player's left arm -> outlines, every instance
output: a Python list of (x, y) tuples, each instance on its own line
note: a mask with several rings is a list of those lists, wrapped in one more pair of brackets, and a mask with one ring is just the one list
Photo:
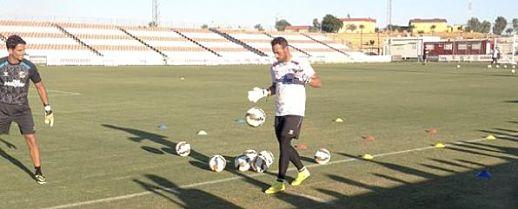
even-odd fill
[(39, 95), (41, 101), (44, 106), (49, 105), (48, 97), (46, 89), (42, 81), (39, 82), (34, 84), (36, 88)]
[(39, 95), (41, 101), (44, 107), (44, 114), (45, 124), (47, 124), (51, 126), (52, 127), (54, 123), (54, 120), (53, 111), (49, 103), (48, 99), (48, 95), (46, 89), (36, 68), (37, 67), (31, 64), (30, 75), (30, 78), (34, 84), (36, 88)]
[(318, 76), (315, 72), (310, 78), (310, 80), (308, 84), (312, 87), (317, 88), (318, 88), (322, 87), (322, 83), (320, 77), (321, 76)]
[(311, 65), (308, 61), (304, 61), (306, 62), (302, 62), (301, 66), (303, 73), (302, 80), (308, 85), (315, 88), (319, 88), (322, 87), (322, 82), (319, 75), (317, 74)]
[(53, 127), (54, 121), (53, 111), (49, 103), (48, 98), (47, 91), (42, 81), (35, 83), (35, 86), (37, 90), (40, 97), (40, 99), (44, 107), (44, 122), (52, 127)]

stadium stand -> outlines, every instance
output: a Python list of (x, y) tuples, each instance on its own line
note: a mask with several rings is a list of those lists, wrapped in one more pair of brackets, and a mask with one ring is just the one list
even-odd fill
[(165, 61), (163, 55), (155, 51), (151, 48), (145, 45), (126, 33), (123, 29), (113, 25), (90, 24), (76, 23), (57, 23), (63, 30), (72, 35), (100, 53), (100, 55), (104, 57), (104, 62), (111, 62), (116, 65), (123, 65), (121, 64), (134, 65), (161, 64)]
[(219, 34), (214, 32), (207, 29), (174, 29), (178, 32), (191, 39), (195, 42), (212, 50), (218, 55), (225, 59), (229, 61), (245, 61), (243, 62), (259, 59), (262, 57), (248, 49), (247, 49), (241, 45), (231, 41)]
[[(81, 45), (75, 40), (68, 37), (50, 23), (48, 22), (42, 22), (24, 21), (0, 20), (0, 33), (4, 39), (2, 42), (2, 49), (5, 49), (5, 44), (4, 40), (10, 35), (15, 34), (20, 35), (28, 44), (26, 53), (32, 57), (43, 57), (46, 59), (61, 59), (65, 60), (91, 56), (96, 56), (87, 48)], [(2, 50), (2, 55), (7, 55), (6, 50)]]
[(127, 32), (150, 46), (161, 52), (171, 62), (180, 62), (191, 63), (202, 62), (205, 60), (209, 60), (217, 58), (218, 56), (206, 49), (180, 35), (170, 28), (158, 27), (126, 26), (128, 27), (123, 27)]
[(390, 61), (387, 57), (367, 57), (364, 53), (350, 51), (345, 45), (334, 42), (325, 35), (316, 33), (278, 32), (267, 32), (235, 30), (180, 28), (156, 27), (129, 25), (102, 24), (63, 22), (11, 20), (0, 20), (0, 36), (2, 55), (6, 55), (5, 42), (6, 37), (12, 34), (18, 34), (28, 42), (27, 54), (29, 59), (41, 64), (56, 65), (184, 65), (245, 64), (269, 64), (275, 59), (271, 50), (270, 42), (274, 36), (283, 36), (289, 40), (292, 53), (295, 57), (304, 57), (316, 62), (339, 62)]

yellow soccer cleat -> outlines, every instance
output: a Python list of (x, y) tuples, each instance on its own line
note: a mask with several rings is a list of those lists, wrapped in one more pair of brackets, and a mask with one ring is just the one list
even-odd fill
[(272, 194), (283, 191), (287, 188), (286, 187), (284, 183), (284, 182), (275, 181), (268, 189), (263, 192), (267, 194)]
[(303, 168), (305, 169), (301, 172), (299, 172), (296, 178), (291, 183), (292, 186), (297, 186), (299, 185), (305, 180), (309, 177), (310, 177), (310, 173), (307, 168)]

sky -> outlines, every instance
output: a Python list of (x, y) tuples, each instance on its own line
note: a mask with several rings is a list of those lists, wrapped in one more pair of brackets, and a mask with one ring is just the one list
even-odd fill
[[(354, 17), (368, 17), (376, 19), (379, 27), (385, 27), (387, 23), (387, 0), (239, 0), (159, 0), (160, 23), (186, 27), (207, 24), (211, 26), (224, 25), (250, 27), (260, 24), (267, 28), (273, 27), (276, 19), (285, 19), (293, 25), (311, 25), (314, 18), (320, 19), (328, 13), (340, 18), (349, 16)], [(0, 18), (36, 19), (49, 20), (69, 20), (93, 22), (135, 23), (144, 23), (152, 20), (152, 0), (0, 0)], [(449, 24), (465, 24), (469, 16), (468, 8), (469, 0), (392, 0), (392, 24), (407, 25), (409, 20), (415, 18), (446, 18)], [(509, 20), (518, 17), (518, 0), (472, 0), (472, 15), (482, 20), (487, 20), (493, 23), (497, 16), (503, 16)]]

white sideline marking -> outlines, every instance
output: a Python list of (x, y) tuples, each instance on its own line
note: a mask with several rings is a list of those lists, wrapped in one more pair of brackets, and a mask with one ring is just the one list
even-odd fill
[(76, 92), (72, 92), (57, 90), (49, 90), (51, 89), (47, 90), (47, 92), (51, 92), (60, 93), (71, 95), (81, 95), (81, 93)]
[[(114, 201), (118, 200), (129, 199), (135, 197), (147, 195), (152, 193), (152, 191), (146, 191), (142, 192), (118, 196), (87, 201), (73, 203), (50, 207), (43, 209), (59, 209), (76, 207), (81, 206)], [(222, 179), (191, 184), (180, 186), (178, 187), (183, 189), (196, 187), (227, 182), (244, 178), (245, 177), (237, 176)], [(426, 146), (428, 147), (423, 147), (399, 151), (378, 154), (372, 155), (375, 157), (373, 158), (395, 155), (413, 152), (417, 152), (432, 149), (438, 149), (433, 146)], [(358, 158), (348, 158), (342, 160), (332, 161), (326, 164), (313, 164), (305, 167), (317, 167), (336, 164), (357, 161), (362, 160)], [(485, 141), (485, 138), (475, 139), (455, 142), (449, 143), (445, 143), (446, 147), (453, 145), (459, 145), (468, 143), (472, 142), (476, 142)], [(324, 203), (328, 201), (326, 201), (320, 198), (307, 195), (299, 193), (289, 192), (292, 194), (304, 197), (320, 202)], [(159, 187), (153, 191), (163, 190), (170, 191), (177, 191), (173, 188)], [(264, 173), (255, 173), (257, 174), (247, 175), (247, 177), (255, 177), (265, 175)], [(290, 171), (296, 170), (296, 168), (287, 169)], [(276, 171), (272, 171), (273, 173), (278, 172)]]

